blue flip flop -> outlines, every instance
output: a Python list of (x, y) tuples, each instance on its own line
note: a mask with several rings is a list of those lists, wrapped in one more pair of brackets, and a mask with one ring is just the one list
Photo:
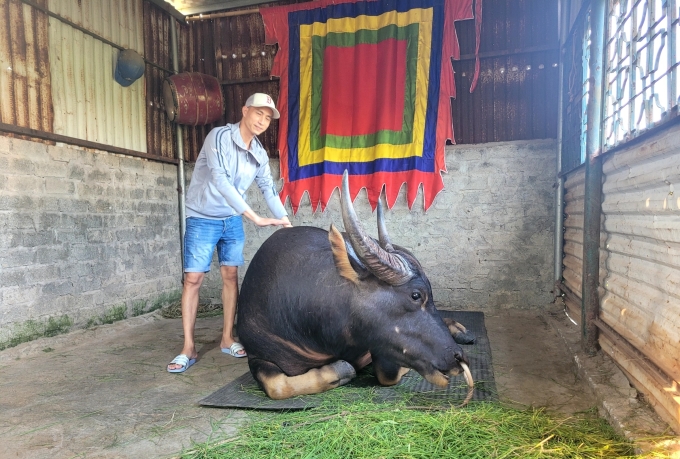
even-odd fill
[[(226, 354), (231, 355), (237, 358), (242, 358), (247, 356), (247, 355), (244, 348), (242, 344), (238, 342), (234, 342), (229, 348), (221, 348), (221, 351)], [(239, 354), (240, 353), (238, 352), (242, 350), (245, 352), (243, 354)]]
[(168, 365), (175, 364), (181, 365), (181, 368), (171, 369), (167, 368), (168, 373), (180, 373), (184, 372), (196, 362), (196, 358), (192, 359), (188, 358), (188, 356), (184, 354), (180, 354), (171, 361)]

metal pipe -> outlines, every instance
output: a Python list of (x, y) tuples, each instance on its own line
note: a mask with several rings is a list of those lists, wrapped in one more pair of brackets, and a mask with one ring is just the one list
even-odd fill
[[(85, 34), (121, 51), (125, 49), (124, 47), (113, 42), (57, 14), (51, 11), (47, 8), (37, 4), (31, 0), (19, 0), (23, 3), (42, 12), (47, 15), (56, 19)], [(167, 73), (172, 73), (171, 71), (143, 57), (145, 63)]]
[(226, 17), (230, 17), (246, 15), (259, 13), (259, 8), (255, 8), (253, 9), (242, 10), (236, 11), (231, 11), (219, 13), (207, 14), (199, 14), (190, 16), (186, 16), (186, 21), (192, 21), (207, 20)]
[(478, 58), (492, 58), (514, 56), (525, 54), (560, 51), (559, 42), (556, 47), (554, 44), (548, 45), (542, 45), (523, 48), (502, 50), (498, 51), (479, 52), (479, 56), (473, 54), (464, 54), (456, 61), (474, 60)]
[(599, 262), (602, 189), (602, 161), (600, 155), (602, 148), (601, 123), (604, 92), (604, 66), (606, 19), (606, 0), (593, 0), (590, 16), (591, 38), (589, 68), (589, 96), (587, 107), (586, 155), (585, 166), (584, 230), (583, 253), (582, 300), (581, 322), (582, 334), (582, 346), (585, 352), (592, 355), (598, 351), (598, 330), (596, 324), (599, 314)]
[(271, 77), (259, 77), (247, 78), (236, 80), (223, 80), (219, 82), (223, 86), (238, 85), (256, 83), (275, 82), (279, 82), (279, 77), (273, 76)]
[(563, 115), (564, 105), (564, 56), (563, 47), (566, 40), (566, 32), (568, 28), (570, 0), (560, 0), (559, 5), (559, 12), (558, 35), (560, 54), (559, 52), (558, 108), (557, 140), (558, 139), (556, 165), (555, 219), (554, 248), (554, 299), (562, 295), (561, 289), (557, 287), (561, 284), (563, 272), (564, 218), (564, 178), (561, 174), (562, 170)]
[(5, 132), (49, 141), (62, 143), (120, 154), (166, 163), (176, 164), (177, 160), (173, 158), (169, 158), (119, 147), (90, 141), (34, 129), (0, 122), (0, 132)]
[[(184, 238), (186, 230), (185, 193), (185, 168), (184, 159), (183, 132), (180, 124), (176, 124), (177, 157), (178, 161), (177, 179), (178, 183), (178, 198), (180, 238), (181, 274), (181, 279), (183, 283), (184, 273), (183, 269), (184, 263)], [(179, 73), (178, 37), (177, 36), (177, 22), (171, 19), (171, 25), (170, 29), (171, 37), (171, 46), (173, 70), (175, 74)]]

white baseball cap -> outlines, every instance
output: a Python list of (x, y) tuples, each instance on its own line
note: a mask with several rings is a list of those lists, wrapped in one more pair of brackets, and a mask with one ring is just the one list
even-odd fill
[(263, 93), (255, 93), (250, 96), (247, 100), (245, 104), (246, 107), (267, 107), (271, 109), (273, 113), (273, 119), (280, 119), (280, 113), (276, 108), (272, 98), (268, 95)]

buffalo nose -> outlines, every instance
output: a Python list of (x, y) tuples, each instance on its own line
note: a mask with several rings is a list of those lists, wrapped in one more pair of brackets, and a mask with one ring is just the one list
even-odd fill
[(454, 352), (454, 356), (457, 362), (462, 362), (469, 365), (469, 362), (467, 358), (462, 350)]
[(458, 346), (447, 346), (446, 349), (450, 356), (452, 354), (454, 358), (458, 361), (465, 360), (464, 354), (462, 349)]

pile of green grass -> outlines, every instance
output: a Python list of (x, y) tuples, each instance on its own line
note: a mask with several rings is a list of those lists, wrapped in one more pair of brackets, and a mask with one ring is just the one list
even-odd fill
[[(427, 459), (434, 458), (478, 459), (503, 458), (629, 458), (636, 457), (633, 445), (616, 435), (609, 425), (592, 411), (570, 415), (551, 414), (541, 409), (517, 409), (505, 407), (498, 403), (478, 402), (461, 409), (454, 408), (414, 407), (406, 404), (366, 403), (354, 403), (343, 406), (328, 405), (312, 410), (282, 413), (267, 413), (255, 412), (236, 437), (218, 439), (195, 445), (180, 457), (187, 459), (209, 459), (320, 458), (326, 459), (371, 458)], [(645, 457), (670, 457), (653, 454)]]

